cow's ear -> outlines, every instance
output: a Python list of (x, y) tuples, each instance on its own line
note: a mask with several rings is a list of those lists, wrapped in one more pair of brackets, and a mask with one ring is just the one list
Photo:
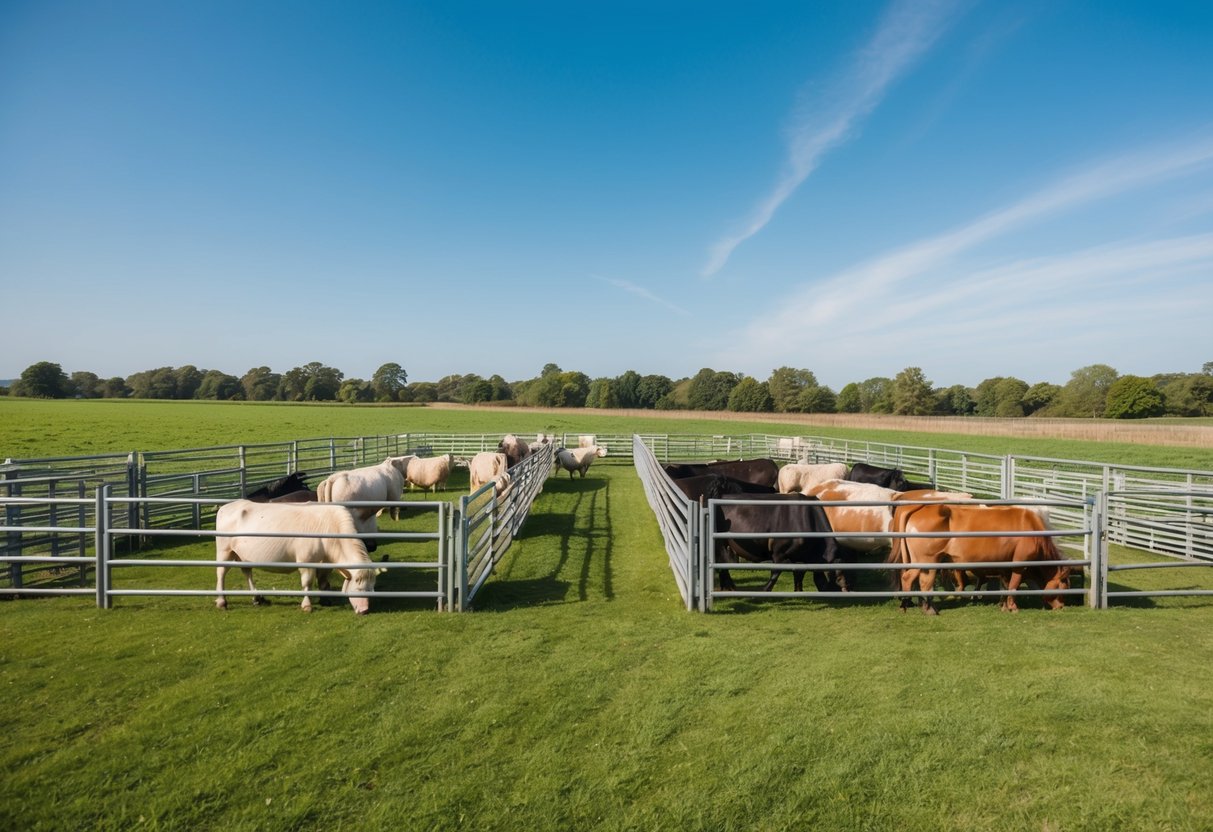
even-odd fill
[(349, 581), (352, 577), (351, 572), (345, 569), (337, 569), (336, 571), (342, 576), (344, 580)]
[(385, 573), (389, 571), (386, 567), (381, 567), (375, 570), (375, 575), (380, 575)]

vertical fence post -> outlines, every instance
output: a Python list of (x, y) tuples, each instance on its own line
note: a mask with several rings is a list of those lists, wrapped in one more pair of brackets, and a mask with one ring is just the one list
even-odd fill
[(1108, 499), (1106, 491), (1098, 491), (1089, 500), (1091, 507), (1091, 550), (1090, 555), (1091, 561), (1088, 590), (1088, 606), (1093, 609), (1107, 609), (1107, 579), (1108, 573), (1107, 552), (1108, 518)]
[(703, 535), (701, 550), (701, 561), (704, 565), (701, 610), (709, 613), (713, 608), (713, 589), (715, 582), (715, 554), (714, 537), (716, 533), (715, 512), (711, 510), (710, 500), (701, 510), (706, 516), (707, 534)]
[[(77, 527), (85, 528), (87, 521), (87, 513), (86, 506), (82, 501), (77, 507)], [(77, 557), (87, 557), (86, 534), (78, 534)], [(77, 498), (83, 500), (87, 494), (87, 490), (85, 486), (85, 481), (82, 479), (77, 481)], [(79, 567), (79, 586), (83, 588), (86, 584), (86, 578), (87, 566), (82, 563)]]
[(110, 485), (103, 485), (96, 491), (95, 526), (95, 555), (96, 559), (95, 570), (96, 600), (98, 608), (107, 609), (111, 606), (108, 590), (108, 581), (110, 550), (109, 517), (107, 500), (110, 492)]
[[(6, 503), (4, 517), (5, 525), (11, 529), (7, 533), (7, 551), (18, 556), (23, 555), (23, 539), (21, 533), (16, 527), (20, 525), (21, 506), (17, 503)], [(9, 562), (9, 569), (10, 582), (15, 589), (23, 588), (23, 579), (22, 564), (18, 562)], [(13, 480), (7, 480), (6, 496), (13, 497), (21, 497), (21, 484)]]

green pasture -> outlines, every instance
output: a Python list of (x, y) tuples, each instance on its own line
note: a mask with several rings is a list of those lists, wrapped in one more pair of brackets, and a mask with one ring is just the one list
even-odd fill
[[(105, 611), (80, 598), (0, 601), (0, 772), (0, 829), (446, 830), (835, 830), (1204, 830), (1213, 825), (1213, 600), (1156, 598), (1097, 612), (1077, 606), (1047, 613), (1028, 601), (1019, 615), (1002, 614), (993, 603), (944, 602), (939, 618), (897, 612), (895, 602), (734, 601), (709, 616), (685, 612), (635, 471), (606, 457), (583, 479), (549, 479), (524, 530), (469, 614), (438, 613), (418, 601), (377, 602), (367, 618), (335, 605), (305, 615), (290, 598), (259, 609), (235, 596), (222, 614), (209, 598), (124, 598)], [(598, 417), (417, 409), (118, 402), (0, 402), (0, 458), (409, 431), (494, 432), (517, 430), (822, 433), (780, 425), (657, 421), (652, 426)], [(1213, 578), (1189, 571), (1117, 573), (1112, 580), (1126, 586), (1213, 585)], [(150, 586), (165, 581), (163, 570), (118, 570), (117, 586)], [(209, 540), (155, 546), (163, 556), (207, 556)], [(1157, 465), (1157, 448), (1117, 447), (1115, 461)], [(1074, 442), (1019, 452), (1098, 459)], [(212, 589), (212, 570), (181, 571), (174, 582)], [(395, 561), (418, 556), (408, 543), (381, 547)], [(294, 588), (293, 576), (258, 575), (258, 585)], [(382, 528), (410, 529), (426, 521), (408, 513)], [(950, 437), (944, 447), (983, 450), (973, 438)], [(385, 587), (421, 579), (392, 572)], [(913, 444), (935, 445), (936, 438), (914, 434)], [(463, 492), (453, 479), (447, 500)]]

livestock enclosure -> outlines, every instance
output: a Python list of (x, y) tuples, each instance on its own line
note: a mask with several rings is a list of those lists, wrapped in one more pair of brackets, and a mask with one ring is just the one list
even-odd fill
[[(729, 536), (709, 528), (707, 509), (694, 509), (661, 473), (656, 461), (770, 457), (780, 461), (871, 463), (897, 468), (989, 503), (1042, 505), (1050, 512), (1059, 544), (1074, 552), (1069, 564), (1086, 570), (1086, 586), (1065, 591), (1096, 607), (1145, 594), (1206, 594), (1204, 588), (1185, 586), (1150, 591), (1108, 587), (1110, 572), (1207, 567), (1213, 564), (1213, 472), (1115, 465), (1017, 455), (995, 456), (960, 451), (818, 437), (766, 435), (628, 435), (575, 432), (550, 437), (551, 444), (537, 445), (549, 471), (554, 445), (603, 444), (612, 461), (631, 461), (639, 473), (663, 536), (677, 586), (688, 609), (710, 610), (715, 599), (748, 595), (712, 590), (714, 543)], [(318, 476), (404, 454), (452, 454), (459, 460), (496, 447), (501, 434), (447, 434), (424, 432), (382, 436), (343, 437), (85, 457), (7, 461), (0, 471), (0, 501), (5, 511), (0, 561), (8, 565), (7, 588), (14, 594), (97, 594), (100, 606), (126, 592), (110, 585), (112, 565), (152, 567), (153, 560), (128, 555), (154, 538), (206, 535), (216, 506), (274, 478), (299, 469)], [(509, 497), (500, 499), (485, 488), (467, 498), (447, 517), (445, 505), (434, 504), (432, 529), (390, 532), (388, 540), (436, 541), (437, 550), (432, 559), (395, 564), (386, 569), (430, 569), (436, 578), (427, 589), (400, 590), (398, 597), (432, 598), (438, 608), (465, 609), (511, 543), (542, 484), (537, 463), (521, 467)], [(1111, 545), (1162, 555), (1163, 559), (1110, 562), (1105, 550)], [(853, 570), (872, 573), (910, 567), (856, 562)], [(893, 597), (890, 591), (871, 588), (845, 597)], [(730, 569), (749, 570), (767, 567), (734, 564)], [(75, 566), (75, 585), (63, 576)], [(164, 594), (202, 592), (164, 588)], [(99, 579), (87, 584), (90, 565)], [(188, 564), (156, 559), (160, 566)]]
[[(626, 448), (614, 448), (584, 479), (549, 478), (510, 547), (476, 597), (476, 616), (435, 615), (407, 599), (387, 601), (382, 615), (299, 614), (292, 604), (260, 610), (240, 603), (221, 615), (188, 599), (124, 596), (113, 613), (90, 609), (92, 600), (69, 597), (0, 603), (0, 684), (13, 693), (1, 718), (0, 763), (8, 774), (0, 805), (0, 825), (22, 829), (400, 829), (601, 830), (838, 829), (958, 830), (1208, 828), (1213, 824), (1209, 736), (1213, 736), (1213, 605), (1198, 597), (1131, 598), (1109, 610), (1003, 616), (984, 604), (953, 603), (941, 617), (898, 616), (887, 603), (840, 603), (831, 599), (719, 600), (713, 615), (686, 615), (663, 551), (664, 542)], [(119, 571), (120, 586), (161, 581), (150, 568)], [(159, 556), (206, 544), (149, 539), (149, 549)], [(1117, 574), (1147, 589), (1159, 586), (1155, 569)], [(385, 548), (427, 547), (434, 543), (393, 541)], [(384, 574), (400, 586), (411, 572)]]

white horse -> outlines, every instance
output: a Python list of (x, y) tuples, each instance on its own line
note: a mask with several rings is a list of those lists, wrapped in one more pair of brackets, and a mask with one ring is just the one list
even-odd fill
[[(298, 562), (303, 592), (311, 591), (317, 569), (304, 565), (326, 563), (347, 565), (336, 570), (344, 577), (342, 592), (372, 593), (377, 575), (386, 570), (373, 567), (363, 541), (359, 538), (246, 536), (250, 533), (320, 534), (356, 534), (358, 530), (347, 508), (316, 503), (260, 503), (241, 499), (221, 506), (216, 515), (216, 531), (230, 534), (216, 537), (216, 560), (253, 564)], [(218, 566), (216, 607), (224, 610), (228, 607), (224, 594), (227, 566)], [(352, 596), (350, 603), (358, 615), (369, 612), (369, 598)], [(255, 592), (251, 566), (241, 566), (251, 592)], [(313, 605), (306, 594), (301, 603), (302, 610), (310, 612)], [(254, 596), (253, 604), (265, 603), (262, 597)], [(284, 571), (288, 567), (259, 567)], [(364, 569), (354, 564), (368, 564)]]

